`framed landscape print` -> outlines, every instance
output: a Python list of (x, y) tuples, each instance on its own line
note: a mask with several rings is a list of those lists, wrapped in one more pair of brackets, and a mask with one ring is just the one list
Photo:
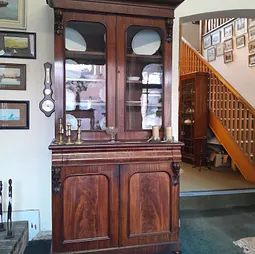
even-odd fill
[(253, 55), (249, 55), (249, 66), (251, 67), (255, 66), (255, 54), (251, 54)]
[(207, 58), (208, 62), (212, 61), (216, 59), (216, 49), (217, 48), (213, 47), (207, 50)]
[(228, 63), (233, 61), (233, 51), (227, 51), (229, 52), (225, 52), (224, 55), (224, 63)]
[(237, 50), (239, 48), (241, 48), (245, 46), (245, 35), (243, 35), (236, 38), (236, 46)]
[(235, 34), (238, 36), (242, 34), (247, 33), (247, 19), (245, 18), (238, 18), (235, 22)]
[(0, 90), (26, 90), (26, 65), (24, 64), (12, 64), (0, 63)]
[(251, 27), (255, 26), (255, 18), (251, 18), (253, 19), (249, 19), (249, 27)]
[(233, 34), (233, 25), (232, 24), (227, 26), (225, 26), (223, 31), (224, 31), (223, 35), (224, 39), (231, 38), (232, 38)]
[(206, 49), (212, 45), (211, 36), (210, 34), (206, 36), (203, 38), (203, 48)]
[(221, 43), (217, 45), (216, 51), (216, 55), (218, 56), (222, 56), (224, 52), (224, 43)]
[(224, 42), (225, 46), (224, 44), (225, 52), (229, 51), (233, 49), (233, 39), (232, 38), (227, 40)]
[(248, 46), (249, 54), (251, 54), (255, 53), (255, 40), (250, 42), (249, 42)]
[(22, 29), (26, 29), (26, 8), (25, 4), (26, 0), (1, 0), (0, 3), (0, 27), (5, 28)]
[(0, 57), (9, 58), (18, 58), (35, 59), (36, 57), (36, 33), (14, 32), (0, 31)]
[(29, 129), (29, 101), (16, 101), (0, 100), (0, 129)]
[(249, 41), (251, 41), (255, 39), (255, 27), (253, 27), (249, 29), (248, 35)]
[(215, 31), (217, 32), (212, 33), (211, 38), (212, 36), (212, 45), (216, 45), (220, 43), (221, 41), (221, 35), (220, 31)]

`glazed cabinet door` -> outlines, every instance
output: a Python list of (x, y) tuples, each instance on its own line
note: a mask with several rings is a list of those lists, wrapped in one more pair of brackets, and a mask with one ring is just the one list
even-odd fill
[(82, 138), (88, 140), (100, 139), (101, 140), (107, 140), (111, 138), (105, 132), (106, 126), (115, 126), (115, 76), (116, 72), (115, 68), (116, 64), (115, 58), (116, 32), (116, 17), (112, 15), (88, 14), (63, 11), (63, 33), (55, 36), (55, 54), (56, 62), (55, 67), (56, 99), (57, 103), (56, 108), (56, 131), (58, 131), (59, 118), (63, 118), (65, 125), (70, 123), (74, 138), (79, 118), (81, 121)]
[(172, 44), (167, 41), (166, 20), (156, 20), (147, 18), (117, 17), (117, 36), (118, 40), (117, 49), (117, 58), (118, 62), (117, 71), (117, 97), (118, 135), (118, 139), (123, 140), (148, 140), (151, 136), (151, 132), (152, 126), (158, 126), (161, 128), (170, 126), (170, 109), (171, 87), (171, 72)]
[(175, 181), (172, 172), (170, 163), (152, 163), (148, 164), (131, 164), (121, 166), (120, 171), (120, 245), (125, 246), (147, 244), (158, 243), (163, 242), (178, 241), (178, 230), (179, 226), (178, 222), (179, 210), (178, 197), (179, 185), (172, 183)]
[(64, 167), (61, 169), (58, 192), (53, 193), (53, 244), (53, 251), (57, 252), (66, 251), (72, 251), (100, 249), (109, 248), (118, 246), (118, 198), (119, 170), (117, 165), (92, 165), (90, 166), (82, 166)]

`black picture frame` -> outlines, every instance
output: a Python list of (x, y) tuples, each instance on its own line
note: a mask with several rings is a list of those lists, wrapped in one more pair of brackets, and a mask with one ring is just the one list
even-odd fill
[(36, 33), (27, 32), (5, 31), (0, 31), (0, 58), (15, 58), (32, 59), (36, 59)]
[(29, 129), (30, 119), (29, 113), (30, 111), (30, 102), (28, 101), (5, 100), (4, 100), (0, 100), (0, 129), (10, 130), (11, 129)]
[[(4, 63), (0, 63), (0, 90), (26, 90), (26, 65), (24, 64), (18, 64)], [(12, 69), (13, 71), (13, 72), (11, 71)]]

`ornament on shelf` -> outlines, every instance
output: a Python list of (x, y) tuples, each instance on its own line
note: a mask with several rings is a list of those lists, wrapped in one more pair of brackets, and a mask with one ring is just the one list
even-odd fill
[(3, 220), (3, 212), (2, 199), (2, 195), (3, 185), (1, 180), (0, 182), (0, 232), (6, 231), (5, 230)]
[(7, 221), (7, 233), (5, 239), (9, 239), (14, 238), (14, 234), (12, 228), (12, 181), (13, 180), (9, 179), (9, 186), (8, 193), (9, 199), (8, 204)]

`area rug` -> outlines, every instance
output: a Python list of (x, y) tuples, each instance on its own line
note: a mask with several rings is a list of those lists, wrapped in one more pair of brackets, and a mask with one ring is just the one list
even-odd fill
[(255, 254), (255, 237), (245, 237), (247, 238), (242, 238), (236, 241), (233, 241), (234, 245), (235, 245), (243, 249), (243, 253), (250, 254)]

